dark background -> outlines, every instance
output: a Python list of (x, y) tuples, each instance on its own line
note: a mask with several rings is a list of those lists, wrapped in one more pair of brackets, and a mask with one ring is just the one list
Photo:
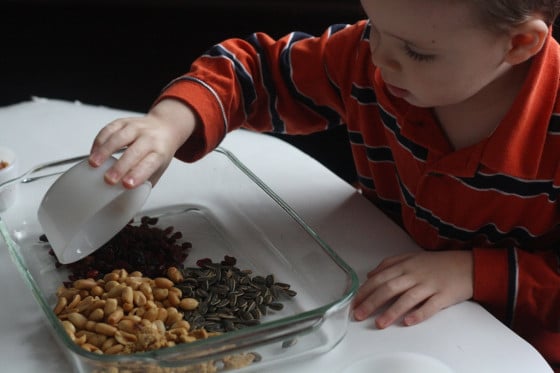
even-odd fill
[[(61, 99), (142, 112), (146, 112), (161, 88), (171, 80), (187, 71), (191, 62), (212, 45), (230, 37), (244, 37), (255, 31), (264, 31), (275, 37), (297, 30), (313, 34), (322, 33), (328, 25), (336, 23), (352, 23), (363, 17), (358, 0), (205, 0), (201, 1), (181, 0), (3, 0), (0, 9), (0, 106), (28, 100), (33, 96)], [(353, 181), (354, 175), (344, 127), (324, 133), (310, 136), (280, 136), (318, 159), (346, 180)]]
[[(336, 23), (352, 23), (364, 16), (357, 0), (74, 0), (0, 0), (0, 106), (28, 100), (33, 96), (62, 99), (141, 112), (146, 112), (161, 88), (174, 78), (186, 72), (191, 62), (213, 44), (230, 37), (244, 37), (255, 31), (262, 31), (278, 37), (295, 30), (315, 34), (322, 33), (328, 25)], [(344, 179), (352, 183), (356, 176), (352, 163), (345, 126), (333, 130), (308, 136), (278, 136), (300, 148), (320, 161)]]

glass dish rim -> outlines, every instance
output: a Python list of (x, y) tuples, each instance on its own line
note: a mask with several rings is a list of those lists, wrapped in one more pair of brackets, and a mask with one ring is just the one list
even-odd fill
[[(207, 361), (245, 349), (249, 346), (258, 347), (276, 341), (307, 333), (319, 328), (328, 315), (348, 305), (356, 293), (359, 285), (357, 273), (301, 218), (297, 212), (233, 154), (222, 146), (212, 151), (222, 154), (284, 210), (323, 250), (346, 274), (348, 283), (345, 292), (336, 300), (305, 312), (262, 323), (256, 326), (230, 332), (186, 344), (180, 344), (162, 349), (125, 355), (102, 355), (87, 351), (72, 341), (65, 331), (26, 265), (19, 251), (19, 246), (12, 238), (0, 212), (0, 235), (8, 248), (9, 254), (18, 271), (41, 309), (46, 320), (56, 333), (59, 341), (72, 352), (98, 362), (117, 363), (123, 361), (165, 362), (167, 366), (171, 367), (184, 365), (184, 359), (162, 360), (167, 357), (171, 358), (187, 351), (200, 351), (199, 361)], [(19, 183), (26, 184), (48, 177), (52, 177), (64, 172), (65, 170), (49, 172), (49, 169), (76, 163), (88, 157), (88, 154), (40, 164), (17, 177), (0, 184), (0, 188)], [(247, 337), (270, 334), (274, 336), (247, 345), (241, 342)], [(231, 345), (228, 349), (223, 349), (223, 342), (227, 342)], [(197, 360), (190, 357), (188, 363), (196, 364)], [(204, 350), (212, 350), (212, 354), (204, 354)], [(287, 332), (281, 333), (284, 328)]]

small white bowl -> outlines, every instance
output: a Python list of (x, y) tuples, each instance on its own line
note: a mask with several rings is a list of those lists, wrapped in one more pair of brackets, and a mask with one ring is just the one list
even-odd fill
[(343, 370), (343, 373), (432, 373), (453, 373), (452, 369), (442, 362), (430, 356), (422, 354), (409, 352), (398, 352), (394, 353), (368, 357), (357, 361)]
[[(0, 162), (6, 162), (8, 166), (0, 168), (0, 185), (8, 181), (18, 177), (18, 166), (17, 157), (14, 151), (6, 147), (0, 146)], [(17, 201), (18, 183), (10, 183), (4, 186), (0, 186), (0, 211), (6, 210)]]
[(63, 264), (73, 263), (89, 255), (111, 239), (118, 232), (138, 213), (148, 197), (151, 190), (151, 183), (147, 182), (133, 189), (126, 189), (120, 183), (116, 185), (110, 185), (105, 182), (103, 175), (117, 159), (112, 157), (99, 167), (95, 168), (89, 165), (87, 159), (76, 164), (57, 179), (45, 194), (38, 210), (38, 220), (45, 234), (59, 261)]

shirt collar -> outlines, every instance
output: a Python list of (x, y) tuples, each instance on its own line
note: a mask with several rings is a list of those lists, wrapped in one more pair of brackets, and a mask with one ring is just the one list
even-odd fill
[(534, 57), (527, 77), (513, 105), (500, 124), (486, 142), (481, 154), (480, 163), (492, 170), (505, 173), (519, 178), (535, 178), (540, 160), (546, 140), (551, 116), (555, 108), (559, 85), (558, 86), (560, 71), (559, 46), (550, 34), (541, 51)]

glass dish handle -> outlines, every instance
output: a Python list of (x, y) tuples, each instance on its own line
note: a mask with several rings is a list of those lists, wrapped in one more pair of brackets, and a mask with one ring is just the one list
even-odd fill
[[(49, 162), (37, 165), (18, 177), (8, 180), (0, 184), (0, 189), (16, 183), (29, 183), (47, 177), (64, 173), (69, 167), (60, 168), (63, 166), (72, 165), (88, 158), (89, 154), (68, 158)], [(117, 155), (121, 153), (125, 150), (123, 148), (114, 154)]]

